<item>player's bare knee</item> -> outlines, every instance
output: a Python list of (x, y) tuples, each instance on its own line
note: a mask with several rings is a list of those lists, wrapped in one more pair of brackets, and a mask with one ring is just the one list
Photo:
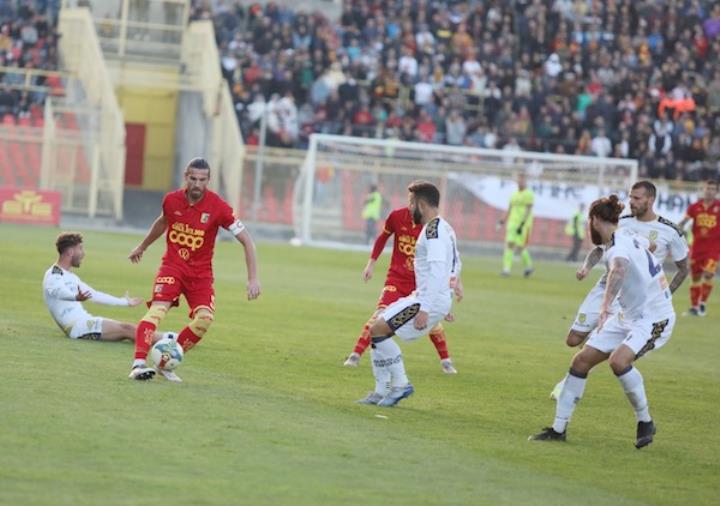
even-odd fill
[(571, 363), (571, 368), (578, 373), (583, 374), (588, 374), (594, 365), (587, 355), (581, 351), (575, 355)]
[(127, 323), (123, 322), (121, 325), (123, 336), (129, 339), (133, 339), (135, 337), (136, 329), (136, 325), (135, 325), (131, 323)]
[(583, 343), (588, 336), (589, 332), (582, 332), (571, 329), (568, 333), (566, 337), (566, 344), (570, 347), (574, 347), (578, 346)]
[(371, 337), (376, 337), (387, 336), (391, 334), (391, 330), (386, 321), (382, 317), (378, 317), (372, 324), (369, 329)]
[(622, 353), (614, 353), (609, 356), (608, 362), (611, 368), (616, 375), (619, 375), (625, 372), (628, 368), (632, 366), (634, 356)]

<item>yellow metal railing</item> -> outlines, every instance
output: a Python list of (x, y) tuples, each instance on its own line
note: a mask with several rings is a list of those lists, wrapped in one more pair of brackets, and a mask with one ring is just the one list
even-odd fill
[(220, 59), (215, 40), (214, 28), (211, 21), (198, 21), (190, 24), (183, 38), (182, 60), (186, 67), (190, 81), (203, 95), (203, 109), (212, 126), (211, 162), (220, 176), (213, 183), (215, 189), (219, 189), (220, 178), (224, 184), (228, 202), (237, 210), (240, 202), (241, 182), (245, 149), (228, 86), (221, 74), (219, 64)]
[(97, 110), (98, 116), (97, 130), (91, 143), (89, 158), (92, 175), (88, 205), (88, 214), (93, 217), (98, 209), (98, 199), (100, 194), (110, 194), (112, 203), (111, 214), (117, 219), (121, 219), (123, 212), (122, 206), (125, 164), (125, 131), (123, 115), (117, 101), (113, 86), (90, 13), (86, 8), (71, 9), (67, 8), (61, 11), (59, 21), (59, 30), (62, 35), (59, 42), (59, 52), (64, 67), (75, 76), (80, 82), (89, 105)]

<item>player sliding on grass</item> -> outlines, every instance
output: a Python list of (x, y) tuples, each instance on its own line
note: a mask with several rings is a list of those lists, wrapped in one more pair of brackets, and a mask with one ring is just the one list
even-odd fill
[[(681, 285), (689, 273), (687, 243), (677, 227), (672, 222), (654, 213), (653, 207), (657, 192), (655, 186), (650, 181), (638, 181), (631, 187), (630, 198), (631, 215), (621, 217), (618, 225), (620, 229), (628, 229), (648, 239), (653, 245), (653, 255), (661, 265), (669, 255), (675, 263), (677, 271), (668, 287), (673, 294)], [(605, 293), (606, 273), (590, 291), (581, 304), (566, 338), (567, 345), (573, 347), (582, 344), (596, 326), (599, 318), (601, 302)], [(589, 252), (583, 265), (577, 272), (578, 281), (584, 279), (603, 256), (603, 247), (597, 247)], [(551, 398), (557, 400), (564, 383), (564, 379), (558, 383), (550, 394)]]
[[(82, 235), (74, 232), (64, 232), (59, 235), (55, 244), (59, 255), (57, 262), (46, 271), (43, 282), (43, 293), (45, 302), (52, 317), (67, 336), (74, 339), (109, 341), (134, 340), (136, 326), (130, 323), (119, 322), (111, 319), (93, 316), (84, 309), (82, 302), (89, 300), (98, 304), (133, 307), (141, 303), (142, 299), (128, 296), (116, 297), (96, 290), (83, 282), (71, 269), (79, 268), (85, 255)], [(159, 332), (152, 336), (153, 342), (161, 338)]]
[[(383, 230), (378, 236), (375, 241), (371, 256), (363, 272), (363, 279), (367, 282), (372, 278), (375, 264), (390, 236), (394, 234), (394, 241), (391, 261), (382, 292), (375, 311), (363, 328), (352, 353), (345, 360), (344, 365), (350, 367), (357, 367), (360, 358), (370, 344), (371, 340), (369, 330), (376, 318), (385, 308), (398, 300), (411, 294), (416, 289), (413, 263), (416, 242), (423, 225), (413, 222), (413, 217), (408, 207), (402, 207), (391, 212), (385, 222)], [(440, 358), (442, 370), (448, 374), (456, 374), (457, 370), (454, 367), (448, 351), (445, 333), (442, 324), (438, 324), (430, 330), (429, 337), (435, 347)], [(458, 284), (455, 289), (458, 296), (462, 298), (462, 285)], [(408, 197), (412, 200), (412, 194)]]
[[(177, 336), (177, 341), (186, 352), (201, 340), (214, 319), (214, 296), (212, 262), (217, 232), (220, 227), (228, 229), (244, 247), (248, 278), (247, 287), (247, 298), (254, 301), (260, 294), (260, 284), (257, 278), (255, 245), (242, 222), (234, 218), (231, 207), (215, 193), (207, 189), (210, 177), (210, 167), (207, 161), (201, 158), (193, 158), (185, 168), (185, 188), (167, 194), (163, 200), (162, 211), (143, 240), (129, 255), (131, 262), (136, 263), (140, 261), (145, 250), (165, 232), (167, 248), (155, 280), (151, 303), (147, 313), (138, 325), (135, 337), (135, 357), (129, 377), (138, 380), (151, 380), (157, 371), (146, 366), (146, 358), (152, 342), (151, 336), (171, 306), (177, 306), (180, 295), (184, 295), (190, 308), (190, 322)], [(160, 373), (171, 381), (182, 381), (174, 372), (160, 369)]]
[[(596, 365), (606, 360), (617, 377), (636, 414), (637, 423), (636, 449), (652, 443), (656, 428), (650, 415), (642, 375), (632, 364), (649, 351), (662, 347), (670, 338), (676, 317), (672, 304), (672, 298), (662, 266), (648, 249), (650, 241), (628, 229), (618, 229), (618, 222), (623, 206), (615, 195), (593, 202), (589, 214), (592, 243), (606, 248), (605, 256), (609, 269), (596, 331), (592, 333), (585, 346), (572, 360), (570, 370), (556, 405), (556, 413), (553, 425), (530, 437), (531, 440), (565, 440), (567, 427), (576, 405), (583, 396), (588, 373)], [(619, 311), (614, 304), (616, 296), (620, 307)]]
[(459, 276), (461, 265), (454, 231), (450, 225), (438, 215), (440, 193), (432, 183), (417, 180), (408, 187), (410, 194), (410, 209), (415, 223), (423, 225), (416, 244), (414, 263), (415, 280), (417, 289), (414, 293), (391, 304), (380, 314), (370, 327), (372, 368), (375, 381), (375, 390), (359, 402), (365, 404), (376, 404), (383, 407), (391, 407), (414, 392), (405, 371), (401, 350), (391, 336), (397, 335), (404, 340), (415, 340), (444, 319), (452, 320), (450, 313), (454, 289), (460, 284)]

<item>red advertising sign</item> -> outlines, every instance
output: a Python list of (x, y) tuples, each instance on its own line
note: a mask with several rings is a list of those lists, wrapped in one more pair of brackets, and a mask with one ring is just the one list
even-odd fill
[(60, 219), (61, 193), (56, 191), (26, 190), (4, 187), (0, 187), (0, 222), (45, 225), (59, 225)]

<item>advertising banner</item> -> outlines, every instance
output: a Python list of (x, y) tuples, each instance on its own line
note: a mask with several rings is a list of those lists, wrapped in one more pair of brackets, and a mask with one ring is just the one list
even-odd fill
[(27, 190), (5, 187), (0, 187), (0, 222), (23, 224), (48, 225), (59, 225), (61, 210), (61, 193), (56, 191)]

